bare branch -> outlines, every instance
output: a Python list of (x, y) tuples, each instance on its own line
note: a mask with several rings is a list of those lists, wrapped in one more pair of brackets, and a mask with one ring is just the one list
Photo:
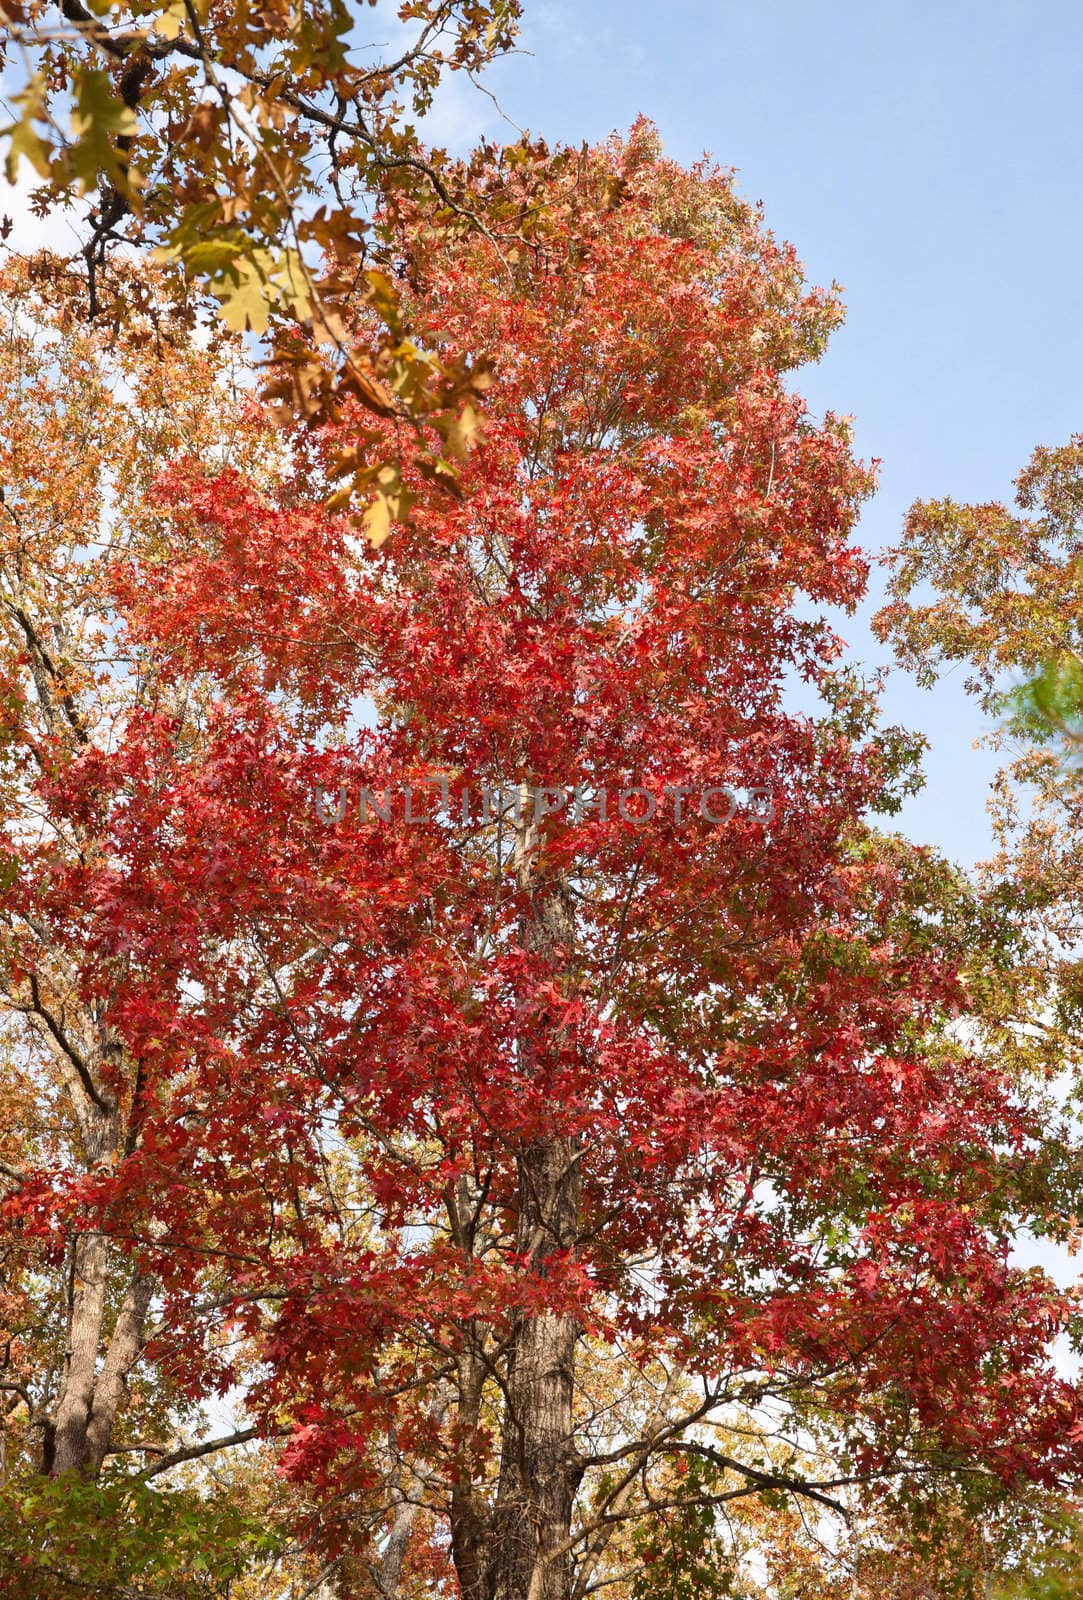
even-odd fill
[[(261, 1436), (261, 1430), (253, 1426), (219, 1438), (179, 1448), (164, 1456), (139, 1475), (144, 1479), (148, 1480), (179, 1465), (225, 1449), (235, 1447)], [(278, 1434), (269, 1437), (284, 1436), (288, 1430), (279, 1430)]]

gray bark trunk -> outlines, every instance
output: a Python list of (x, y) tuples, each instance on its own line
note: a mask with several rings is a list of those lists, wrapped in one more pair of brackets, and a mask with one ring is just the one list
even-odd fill
[[(575, 1350), (579, 1329), (573, 1315), (545, 1311), (519, 1318), (509, 1365), (502, 1430), (500, 1477), (492, 1522), (488, 1589), (490, 1600), (568, 1600), (573, 1567), (568, 1551), (558, 1554), (568, 1537), (581, 1470), (574, 1445), (573, 1412)], [(575, 1252), (579, 1233), (580, 1153), (571, 1140), (558, 1134), (523, 1148), (518, 1157), (517, 1250), (540, 1272), (547, 1257)], [(559, 877), (539, 885), (537, 829), (527, 825), (520, 836), (517, 866), (521, 886), (535, 889), (534, 907), (522, 930), (527, 948), (551, 958), (555, 976), (571, 959), (575, 938), (574, 909), (566, 884)], [(531, 1072), (531, 1055), (541, 1056), (561, 1041), (537, 1038), (534, 1021), (522, 1046), (521, 1066)]]
[[(398, 1592), (405, 1560), (421, 1508), (421, 1501), (426, 1489), (425, 1477), (419, 1471), (409, 1471), (406, 1487), (414, 1497), (403, 1501), (396, 1510), (386, 1545), (373, 1573), (376, 1587), (382, 1600), (394, 1600)], [(430, 1414), (436, 1423), (442, 1422), (448, 1407), (448, 1399), (441, 1394), (432, 1406)]]
[[(544, 1312), (522, 1318), (516, 1331), (501, 1442), (501, 1472), (493, 1525), (491, 1600), (568, 1600), (572, 1571), (569, 1553), (554, 1554), (567, 1540), (581, 1471), (574, 1446), (573, 1423), (574, 1359), (579, 1327), (571, 1315)], [(579, 1187), (577, 1152), (568, 1139), (556, 1139), (530, 1148), (520, 1157), (520, 1248), (538, 1257), (573, 1248), (577, 1238)]]
[[(462, 1600), (487, 1600), (491, 1517), (487, 1500), (470, 1479), (462, 1478), (453, 1483), (451, 1499), (451, 1524), (453, 1556)], [(470, 1435), (479, 1424), (485, 1369), (469, 1342), (459, 1358), (459, 1380), (458, 1421), (464, 1435)]]
[[(107, 1294), (111, 1271), (117, 1266), (107, 1236), (97, 1231), (78, 1235), (73, 1244), (68, 1341), (65, 1365), (55, 1412), (55, 1427), (50, 1430), (51, 1452), (42, 1468), (55, 1477), (73, 1470), (93, 1477), (99, 1472), (111, 1446), (113, 1428), (125, 1396), (127, 1377), (142, 1351), (146, 1317), (152, 1293), (151, 1280), (137, 1272), (132, 1275), (111, 1331), (106, 1331)], [(81, 1119), (88, 1168), (109, 1159), (117, 1148), (118, 1122), (115, 1111), (96, 1115), (86, 1106)]]
[(57, 1406), (52, 1472), (55, 1476), (71, 1470), (83, 1470), (88, 1460), (87, 1431), (94, 1399), (106, 1293), (108, 1245), (103, 1235), (94, 1233), (81, 1235), (75, 1242), (70, 1326), (66, 1366)]
[(126, 1395), (128, 1375), (142, 1351), (145, 1322), (152, 1293), (152, 1285), (149, 1277), (136, 1273), (131, 1280), (115, 1324), (94, 1390), (86, 1431), (86, 1465), (95, 1474), (100, 1471), (111, 1444), (113, 1427)]

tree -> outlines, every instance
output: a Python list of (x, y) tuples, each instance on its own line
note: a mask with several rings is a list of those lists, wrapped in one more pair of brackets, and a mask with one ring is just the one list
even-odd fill
[[(342, 1594), (395, 1593), (421, 1573), (426, 1590), (475, 1600), (576, 1600), (609, 1582), (639, 1583), (656, 1530), (676, 1516), (701, 1568), (726, 1582), (703, 1519), (756, 1499), (841, 1511), (846, 1490), (879, 1481), (1061, 1484), (1078, 1464), (1078, 1396), (1048, 1360), (1073, 1300), (1007, 1260), (1014, 1230), (1053, 1209), (1057, 1138), (1022, 1069), (967, 1029), (980, 969), (974, 931), (998, 924), (944, 865), (869, 827), (913, 780), (914, 740), (875, 727), (874, 695), (846, 668), (822, 607), (855, 605), (867, 575), (851, 529), (871, 482), (838, 418), (811, 419), (784, 376), (820, 352), (840, 313), (713, 168), (681, 172), (640, 125), (628, 139), (569, 160), (577, 226), (507, 261), (478, 233), (449, 240), (422, 197), (398, 210), (412, 279), (396, 286), (428, 344), (451, 362), (480, 345), (502, 353), (501, 380), (484, 420), (461, 413), (462, 498), (433, 502), (418, 462), (403, 466), (400, 536), (377, 557), (325, 495), (356, 466), (359, 433), (389, 452), (395, 424), (373, 424), (359, 401), (299, 437), (280, 483), (180, 459), (158, 481), (161, 542), (112, 565), (117, 647), (140, 663), (148, 694), (108, 746), (68, 751), (44, 793), (66, 815), (91, 817), (98, 853), (41, 888), (16, 875), (6, 896), (49, 896), (94, 971), (106, 951), (138, 953), (102, 1010), (136, 1069), (134, 1136), (116, 1164), (79, 1187), (78, 1206), (158, 1284), (165, 1326), (188, 1329), (211, 1298), (218, 1319), (176, 1346), (179, 1382), (246, 1382), (254, 1426), (290, 1430), (280, 1469), (307, 1495), (308, 1525)], [(514, 211), (530, 189), (513, 154), (474, 176), (485, 204)], [(791, 709), (786, 686), (798, 678), (820, 697), (817, 716)], [(241, 1338), (263, 1367), (231, 1363), (228, 1340)]]
[[(474, 75), (513, 44), (519, 0), (405, 0), (379, 23), (396, 41), (383, 52), (367, 40), (375, 0), (353, 7), (344, 0), (258, 5), (221, 0), (59, 0), (6, 0), (0, 11), (0, 55), (24, 73), (7, 133), (7, 176), (14, 181), (24, 161), (37, 173), (34, 206), (82, 216), (77, 200), (87, 196), (84, 259), (88, 317), (114, 324), (128, 319), (137, 285), (113, 263), (127, 259), (133, 246), (173, 268), (156, 283), (193, 316), (207, 297), (231, 328), (265, 336), (278, 362), (275, 398), (286, 421), (333, 416), (344, 395), (407, 425), (397, 441), (400, 450), (418, 442), (409, 425), (424, 417), (448, 430), (489, 380), (483, 351), (465, 365), (448, 366), (418, 346), (404, 318), (390, 276), (394, 240), (387, 227), (387, 209), (420, 185), (438, 202), (433, 225), (452, 234), (466, 228), (498, 229), (509, 249), (518, 235), (544, 232), (547, 220), (528, 202), (517, 215), (479, 216), (471, 196), (470, 172), (424, 146), (408, 117), (424, 115), (444, 74)], [(368, 461), (357, 484), (382, 515), (397, 504), (396, 458)], [(361, 343), (346, 334), (361, 298), (376, 312)], [(454, 482), (456, 468), (438, 446), (428, 464), (436, 482)], [(524, 140), (518, 151), (524, 162), (542, 161), (545, 152)]]
[(1012, 754), (995, 785), (991, 809), (999, 848), (986, 876), (1030, 935), (1031, 966), (1044, 985), (1043, 998), (1032, 984), (1033, 1004), (1019, 1020), (1033, 1043), (1041, 1043), (1049, 1061), (1078, 1069), (1081, 1036), (1079, 945), (1083, 929), (1080, 810), (1083, 791), (1077, 754), (1080, 722), (1080, 656), (1083, 442), (1077, 437), (1061, 448), (1037, 450), (1017, 482), (1017, 510), (994, 503), (964, 507), (949, 500), (917, 503), (909, 514), (901, 543), (894, 555), (889, 602), (875, 622), (880, 635), (894, 644), (901, 663), (931, 685), (946, 664), (964, 662), (971, 669), (966, 685), (995, 720), (989, 742)]
[[(909, 512), (901, 543), (891, 555), (889, 602), (874, 622), (880, 636), (894, 644), (900, 662), (931, 687), (944, 669), (965, 662), (968, 688), (993, 720), (987, 742), (1010, 756), (995, 782), (991, 807), (998, 849), (981, 874), (987, 899), (998, 898), (1016, 927), (1019, 953), (1014, 986), (994, 988), (1001, 1021), (1015, 1033), (1015, 1051), (1043, 1064), (1047, 1074), (1064, 1073), (1077, 1102), (1081, 1041), (1080, 935), (1083, 930), (1083, 878), (1080, 871), (1081, 774), (1078, 759), (1083, 701), (1080, 655), (1083, 441), (1078, 436), (1058, 448), (1039, 447), (1017, 480), (1015, 508), (998, 503), (962, 505), (950, 500), (919, 502)], [(1014, 1599), (1074, 1593), (1080, 1556), (1078, 1509), (1073, 1498), (1048, 1508), (1035, 1529), (1006, 1552), (993, 1593)], [(1078, 1247), (1078, 1210), (1071, 1178), (1058, 1210), (1047, 1217), (1043, 1231)]]
[(993, 1592), (997, 1600), (1067, 1600), (1078, 1591), (1083, 1569), (1083, 1530), (1080, 1526), (1078, 1504), (1067, 1510), (1063, 1508), (1049, 1512), (1036, 1529), (1035, 1535), (1001, 1575)]
[[(177, 1339), (198, 1347), (203, 1333), (197, 1313), (180, 1333), (163, 1324), (154, 1276), (91, 1216), (80, 1195), (123, 1162), (139, 1142), (141, 1067), (128, 1048), (123, 1022), (110, 1013), (142, 978), (139, 954), (116, 941), (94, 948), (82, 921), (109, 866), (92, 811), (70, 806), (65, 774), (107, 758), (126, 721), (145, 712), (151, 681), (117, 645), (108, 575), (118, 559), (161, 548), (163, 525), (148, 496), (152, 483), (179, 449), (225, 467), (237, 452), (252, 471), (272, 469), (275, 437), (249, 397), (247, 366), (235, 345), (200, 351), (164, 305), (152, 323), (134, 314), (117, 333), (87, 324), (78, 316), (79, 285), (42, 258), (8, 262), (0, 279), (0, 386), (7, 425), (0, 449), (0, 669), (4, 910), (0, 933), (0, 982), (5, 1060), (0, 1117), (0, 1396), (2, 1403), (0, 1570), (4, 1595), (39, 1600), (132, 1594), (156, 1571), (163, 1596), (219, 1595), (254, 1554), (270, 1560), (276, 1527), (249, 1493), (205, 1497), (195, 1481), (162, 1495), (163, 1471), (209, 1448), (199, 1409), (210, 1389), (173, 1360)], [(180, 715), (185, 740), (199, 741), (195, 715)], [(137, 295), (152, 287), (134, 275)]]

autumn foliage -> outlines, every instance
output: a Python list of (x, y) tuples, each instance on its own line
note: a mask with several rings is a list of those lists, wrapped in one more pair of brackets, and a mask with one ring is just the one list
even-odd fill
[[(867, 579), (853, 524), (873, 481), (838, 417), (812, 418), (787, 376), (819, 355), (840, 314), (715, 168), (678, 169), (646, 127), (563, 164), (577, 226), (508, 254), (478, 232), (449, 237), (423, 195), (393, 209), (410, 275), (394, 287), (413, 325), (450, 369), (497, 351), (497, 384), (408, 454), (397, 423), (348, 396), (283, 442), (257, 403), (186, 352), (172, 382), (204, 409), (195, 428), (155, 439), (151, 477), (79, 497), (85, 520), (29, 514), (58, 495), (28, 444), (14, 462), (3, 562), (26, 588), (5, 604), (4, 994), (30, 1136), (7, 1147), (3, 1245), (11, 1272), (20, 1472), (135, 1473), (170, 1454), (145, 1434), (213, 1394), (233, 1396), (238, 1434), (260, 1436), (288, 1493), (284, 1524), (341, 1595), (461, 1594), (464, 1600), (576, 1600), (604, 1581), (635, 1600), (676, 1593), (683, 1562), (722, 1593), (733, 1572), (722, 1513), (827, 1516), (857, 1492), (920, 1499), (940, 1482), (980, 1505), (1025, 1482), (1055, 1489), (1078, 1468), (1078, 1396), (1049, 1359), (1073, 1301), (1007, 1259), (1015, 1230), (1056, 1212), (1056, 1128), (1018, 1066), (983, 1023), (981, 977), (1013, 963), (1012, 935), (943, 862), (875, 829), (914, 780), (914, 740), (877, 726), (874, 693), (840, 662), (842, 643), (823, 613), (855, 606)], [(403, 463), (378, 553), (328, 494), (372, 454)], [(40, 1349), (19, 1318), (51, 1273), (83, 1360)], [(497, 158), (474, 176), (481, 204), (513, 212), (537, 177)], [(58, 563), (84, 578), (75, 633), (56, 586)], [(102, 521), (125, 530), (88, 562)]]

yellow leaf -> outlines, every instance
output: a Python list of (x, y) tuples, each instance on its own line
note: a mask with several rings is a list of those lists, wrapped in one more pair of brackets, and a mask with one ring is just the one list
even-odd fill
[(452, 459), (463, 460), (474, 447), (482, 431), (482, 422), (480, 412), (468, 401), (457, 416), (451, 417), (443, 430), (448, 454)]
[(70, 152), (72, 168), (84, 192), (97, 186), (103, 177), (117, 186), (127, 190), (125, 167), (115, 143), (118, 138), (135, 136), (136, 122), (133, 111), (114, 95), (109, 74), (102, 69), (86, 69), (76, 74), (75, 101), (71, 114), (71, 124), (75, 140)]
[(416, 498), (403, 487), (399, 468), (387, 465), (380, 469), (376, 476), (378, 489), (376, 500), (368, 507), (361, 520), (361, 528), (372, 547), (378, 549), (388, 538), (393, 520), (403, 520), (408, 514)]
[(177, 38), (184, 30), (188, 21), (188, 15), (184, 0), (171, 0), (171, 2), (155, 20), (154, 31), (163, 38), (171, 40)]
[(49, 154), (50, 148), (33, 129), (28, 118), (24, 119), (5, 130), (9, 142), (5, 160), (5, 169), (8, 183), (16, 183), (20, 158), (25, 158), (42, 178), (46, 178), (50, 175)]
[(269, 318), (267, 285), (257, 266), (251, 261), (241, 259), (232, 264), (227, 278), (216, 280), (211, 287), (220, 301), (220, 313), (223, 319), (234, 331), (241, 332), (248, 328), (256, 334), (266, 331)]
[(281, 288), (277, 301), (300, 319), (307, 318), (311, 309), (311, 300), (308, 282), (300, 252), (290, 247), (283, 252), (273, 274), (273, 281)]
[(0, 134), (9, 140), (5, 161), (6, 176), (10, 183), (16, 182), (20, 158), (25, 158), (42, 178), (50, 176), (49, 158), (51, 147), (34, 129), (33, 122), (41, 116), (43, 108), (43, 81), (39, 74), (30, 82), (25, 90), (11, 97), (12, 104), (21, 109), (21, 116)]
[(236, 237), (215, 236), (181, 247), (173, 247), (170, 252), (181, 260), (190, 273), (207, 272), (212, 273), (216, 270), (228, 270), (239, 260), (241, 253)]
[(101, 69), (87, 69), (79, 74), (75, 102), (71, 115), (72, 132), (81, 141), (89, 136), (99, 139), (105, 136), (133, 136), (137, 130), (134, 112), (113, 94), (109, 75)]
[(366, 537), (374, 549), (379, 549), (389, 536), (391, 524), (391, 513), (386, 497), (381, 493), (365, 513), (362, 519), (362, 526)]
[(399, 304), (398, 297), (391, 279), (380, 270), (368, 270), (365, 275), (368, 288), (367, 299), (391, 330), (396, 333), (400, 327)]
[(247, 326), (252, 332), (261, 333), (267, 329), (271, 310), (289, 310), (300, 319), (306, 317), (310, 308), (309, 290), (299, 253), (295, 249), (274, 253), (235, 239), (232, 243), (219, 245), (212, 241), (187, 245), (179, 252), (188, 270), (212, 270), (223, 248), (230, 250), (233, 257), (211, 280), (210, 287), (221, 303), (221, 315), (230, 327), (241, 333)]

